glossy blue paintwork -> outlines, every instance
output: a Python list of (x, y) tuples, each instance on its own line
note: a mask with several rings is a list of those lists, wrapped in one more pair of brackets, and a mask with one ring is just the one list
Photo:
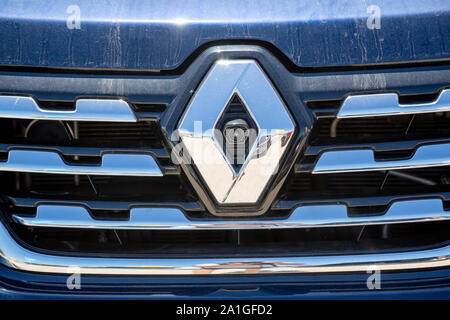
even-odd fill
[[(374, 0), (370, 1), (344, 0), (260, 0), (256, 1), (228, 0), (193, 0), (140, 1), (132, 0), (38, 0), (0, 0), (0, 65), (47, 66), (56, 67), (139, 69), (175, 69), (200, 46), (216, 40), (245, 39), (261, 40), (274, 45), (296, 65), (308, 67), (418, 61), (450, 58), (450, 2), (446, 0)], [(67, 8), (72, 5), (79, 5), (81, 21), (79, 29), (67, 29), (66, 22), (68, 17)], [(369, 5), (377, 5), (381, 11), (381, 28), (372, 30), (367, 27)]]

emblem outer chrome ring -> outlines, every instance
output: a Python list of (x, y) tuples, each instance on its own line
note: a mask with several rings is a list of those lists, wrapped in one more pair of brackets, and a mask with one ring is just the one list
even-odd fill
[[(176, 130), (176, 135), (180, 143), (178, 148), (187, 151), (188, 157), (184, 156), (183, 161), (194, 165), (216, 202), (220, 205), (255, 205), (268, 187), (272, 177), (277, 173), (286, 150), (290, 145), (295, 129), (295, 124), (283, 101), (270, 81), (256, 61), (255, 60), (219, 60), (212, 66), (189, 103)], [(237, 172), (230, 162), (215, 134), (218, 122), (230, 101), (236, 94), (239, 98), (258, 128), (258, 134), (241, 168)]]

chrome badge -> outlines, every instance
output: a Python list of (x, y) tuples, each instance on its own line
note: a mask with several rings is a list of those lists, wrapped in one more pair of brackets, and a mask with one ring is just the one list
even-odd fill
[[(291, 141), (295, 129), (295, 125), (283, 101), (257, 62), (253, 60), (219, 60), (212, 66), (189, 103), (176, 130), (177, 152), (183, 154), (182, 161), (186, 164), (193, 164), (200, 176), (219, 205), (249, 205), (256, 204), (268, 186), (272, 176), (278, 172), (280, 162)], [(241, 114), (245, 113), (246, 120), (241, 117), (223, 119), (230, 105), (236, 98), (243, 103)], [(245, 143), (249, 143), (243, 157), (235, 157), (234, 153), (239, 147), (238, 143)], [(232, 161), (237, 158), (243, 161), (238, 165)], [(233, 145), (231, 152), (223, 146)]]

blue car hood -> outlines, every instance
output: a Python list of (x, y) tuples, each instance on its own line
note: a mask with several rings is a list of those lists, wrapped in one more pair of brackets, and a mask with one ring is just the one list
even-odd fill
[[(211, 43), (242, 40), (251, 40), (271, 48), (299, 67), (312, 67), (357, 65), (450, 59), (450, 8), (448, 0), (416, 0), (402, 1), (382, 0), (364, 1), (320, 0), (314, 1), (302, 0), (260, 0), (256, 1), (228, 0), (192, 0), (141, 1), (131, 0), (45, 0), (0, 0), (0, 65), (147, 70), (170, 70), (178, 67), (195, 52)], [(379, 9), (380, 25), (369, 27), (373, 6)], [(70, 25), (74, 12), (79, 16), (79, 25)]]

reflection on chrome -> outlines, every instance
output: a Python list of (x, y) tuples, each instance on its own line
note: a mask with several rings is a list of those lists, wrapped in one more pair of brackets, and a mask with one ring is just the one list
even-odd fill
[(403, 105), (399, 104), (399, 99), (398, 94), (394, 93), (370, 94), (353, 95), (346, 98), (343, 103), (337, 115), (337, 119), (376, 116), (384, 116), (421, 113), (444, 112), (450, 111), (450, 89), (441, 91), (439, 96), (435, 101), (428, 103)]
[(387, 160), (379, 161), (375, 160), (373, 149), (346, 150), (332, 151), (324, 152), (320, 157), (315, 166), (312, 172), (314, 174), (343, 172), (366, 171), (418, 168), (422, 167), (445, 166), (450, 165), (450, 143), (427, 145), (418, 147), (415, 153), (410, 159), (402, 160)]
[[(272, 176), (277, 172), (280, 160), (284, 154), (295, 130), (295, 126), (283, 102), (270, 82), (258, 64), (252, 60), (217, 61), (203, 81), (188, 106), (173, 139), (180, 138), (181, 142), (177, 149), (177, 157), (180, 150), (186, 151), (217, 202), (221, 204), (231, 204), (256, 203), (267, 186)], [(216, 136), (215, 132), (217, 124), (229, 101), (237, 94), (258, 127), (258, 135), (251, 147), (248, 155), (239, 171), (235, 171)]]
[(25, 96), (20, 96), (0, 95), (0, 118), (10, 118), (40, 120), (56, 120), (79, 121), (123, 122), (136, 122), (137, 120), (131, 107), (126, 101), (119, 99), (95, 99), (81, 98), (76, 100), (75, 105), (75, 110), (47, 110), (40, 107), (34, 98)]
[(421, 199), (419, 200), (406, 200), (394, 202), (385, 214), (366, 216), (349, 216), (345, 205), (340, 204), (320, 205), (307, 205), (296, 208), (288, 218), (282, 219), (273, 219), (231, 220), (227, 219), (203, 220), (189, 220), (180, 209), (159, 207), (148, 208), (142, 207), (130, 209), (130, 216), (128, 220), (110, 218), (106, 220), (100, 220), (92, 218), (88, 210), (81, 206), (53, 205), (38, 205), (36, 216), (29, 216), (13, 215), (14, 220), (21, 224), (32, 227), (46, 227), (92, 229), (131, 229), (154, 230), (226, 230), (249, 229), (282, 229), (349, 226), (422, 222), (445, 220), (450, 219), (450, 211), (444, 210), (442, 199)]

